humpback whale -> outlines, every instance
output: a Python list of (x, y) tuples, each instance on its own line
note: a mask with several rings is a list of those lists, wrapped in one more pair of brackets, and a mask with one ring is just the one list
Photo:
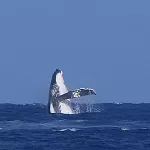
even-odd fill
[(74, 98), (78, 98), (82, 96), (91, 95), (96, 95), (96, 93), (93, 89), (87, 88), (81, 88), (70, 91), (69, 92), (65, 84), (63, 76), (63, 72), (61, 70), (57, 69), (53, 73), (49, 90), (48, 109), (48, 112), (51, 113), (57, 113), (70, 114), (74, 114), (74, 112), (71, 106), (71, 100)]

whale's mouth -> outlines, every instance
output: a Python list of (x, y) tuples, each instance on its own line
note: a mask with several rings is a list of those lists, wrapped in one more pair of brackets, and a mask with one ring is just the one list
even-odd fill
[(55, 77), (56, 83), (59, 82), (63, 81), (64, 83), (63, 75), (63, 71), (62, 71), (58, 69), (56, 69), (55, 73)]
[(52, 76), (51, 83), (51, 87), (56, 84), (56, 85), (60, 86), (62, 85), (59, 85), (64, 83), (63, 75), (63, 71), (62, 71), (58, 69), (56, 69)]
[(63, 71), (58, 69), (57, 68), (55, 72), (57, 73), (55, 74), (59, 73), (63, 74)]

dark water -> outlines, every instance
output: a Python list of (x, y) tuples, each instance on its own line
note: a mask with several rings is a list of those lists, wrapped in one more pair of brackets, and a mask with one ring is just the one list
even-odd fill
[(54, 114), (48, 114), (46, 105), (40, 105), (42, 104), (26, 105), (0, 104), (0, 149), (3, 150), (54, 150), (52, 149), (61, 150), (69, 149), (78, 150), (82, 149), (89, 150), (150, 150), (150, 104), (102, 104), (94, 105), (93, 110), (99, 110), (99, 112), (88, 113), (72, 115)]

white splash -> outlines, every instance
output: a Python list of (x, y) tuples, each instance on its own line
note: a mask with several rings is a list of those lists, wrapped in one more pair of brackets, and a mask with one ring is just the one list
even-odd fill
[(122, 128), (120, 129), (124, 131), (131, 130), (129, 128)]
[(61, 131), (59, 132), (70, 131), (75, 132), (79, 130), (80, 129), (72, 128), (63, 128), (65, 129), (53, 130), (51, 131)]

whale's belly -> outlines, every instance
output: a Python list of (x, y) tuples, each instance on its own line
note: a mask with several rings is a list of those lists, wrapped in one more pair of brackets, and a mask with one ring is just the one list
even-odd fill
[(52, 104), (51, 102), (50, 107), (50, 112), (52, 113), (56, 113)]
[(73, 112), (70, 106), (67, 104), (63, 102), (60, 102), (59, 106), (60, 106), (61, 113), (66, 114), (73, 114)]
[(64, 101), (66, 102), (58, 102), (60, 103), (56, 106), (58, 107), (54, 107), (52, 103), (50, 105), (50, 112), (53, 113), (58, 113), (69, 114), (73, 114), (73, 110), (71, 108), (69, 103), (68, 105), (68, 101)]

